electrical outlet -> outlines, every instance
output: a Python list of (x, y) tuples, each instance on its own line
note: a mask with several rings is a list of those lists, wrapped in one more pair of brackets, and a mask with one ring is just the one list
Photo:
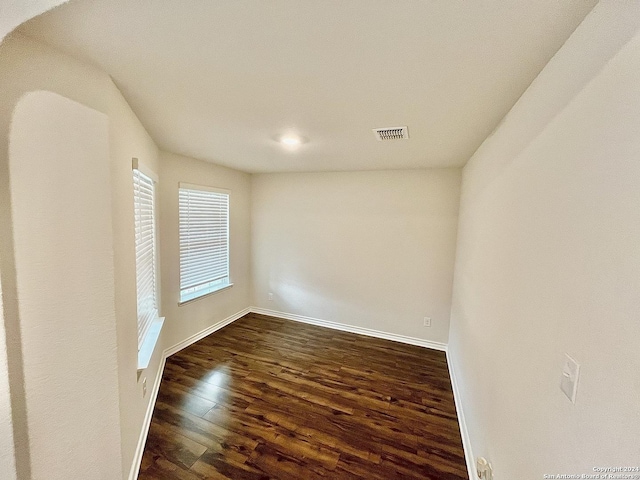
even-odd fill
[(274, 293), (270, 292), (268, 294), (268, 299), (269, 301), (273, 301), (273, 294)]
[(147, 380), (145, 377), (142, 382), (143, 398), (146, 397), (147, 389)]
[(424, 321), (423, 319), (424, 325), (426, 327), (431, 327), (431, 317), (424, 317)]
[(483, 457), (478, 457), (476, 465), (477, 475), (479, 479), (484, 480), (493, 480), (493, 472), (492, 465)]

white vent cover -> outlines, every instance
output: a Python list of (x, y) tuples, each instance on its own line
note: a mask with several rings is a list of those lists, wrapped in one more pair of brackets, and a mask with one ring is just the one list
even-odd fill
[(394, 140), (403, 139), (408, 139), (409, 137), (408, 130), (407, 126), (403, 126), (399, 127), (392, 127), (373, 129), (374, 134), (375, 134), (378, 141)]

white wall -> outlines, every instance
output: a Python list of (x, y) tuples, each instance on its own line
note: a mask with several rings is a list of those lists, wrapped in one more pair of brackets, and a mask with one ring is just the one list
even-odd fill
[[(429, 170), (253, 175), (252, 198), (253, 302), (258, 307), (433, 341), (446, 343), (449, 329), (450, 305), (459, 197), (460, 169), (433, 169)], [(432, 317), (433, 327), (422, 326), (425, 315)], [(273, 302), (268, 299), (268, 292), (274, 293)]]
[[(0, 296), (0, 318), (3, 322), (0, 326), (0, 439), (0, 477), (9, 480), (16, 478), (16, 464), (14, 452), (13, 426), (9, 386), (9, 368), (7, 355), (4, 314), (2, 306), (2, 299)], [(6, 35), (23, 22), (55, 6), (65, 2), (67, 0), (39, 0), (26, 3), (18, 1), (3, 2), (0, 6), (0, 43)], [(10, 229), (5, 227), (8, 236)], [(0, 169), (5, 173), (5, 169)]]
[(68, 1), (69, 0), (31, 0), (27, 1), (21, 0), (3, 0), (0, 4), (0, 43), (4, 37), (14, 29), (24, 22), (55, 7)]
[[(640, 300), (640, 99), (640, 6), (635, 2), (601, 1), (514, 107), (497, 131), (489, 137), (464, 169), (450, 341), (449, 346), (474, 454), (488, 457), (494, 466), (496, 480), (536, 480), (547, 474), (583, 474), (598, 466), (638, 466), (640, 455), (640, 352), (638, 348)], [(564, 352), (576, 359), (583, 366), (575, 406), (559, 390)]]
[[(113, 270), (108, 147), (108, 119), (106, 115), (50, 92), (33, 92), (22, 97), (14, 111), (10, 136), (11, 197), (17, 286), (24, 367), (24, 385), (31, 458), (31, 478), (45, 480), (77, 478), (116, 479), (122, 471), (121, 459)], [(73, 460), (67, 457), (73, 451)]]
[[(111, 183), (111, 203), (113, 259), (115, 281), (115, 310), (117, 341), (117, 350), (110, 352), (118, 357), (120, 418), (123, 475), (128, 475), (149, 397), (143, 398), (141, 385), (137, 378), (137, 337), (136, 314), (135, 259), (131, 165), (131, 157), (137, 157), (153, 169), (158, 170), (157, 148), (109, 77), (105, 73), (42, 44), (14, 33), (0, 45), (0, 172), (7, 172), (10, 124), (13, 113), (21, 97), (29, 92), (40, 90), (54, 92), (105, 114), (109, 117), (109, 150), (108, 173), (103, 179), (106, 184)], [(18, 322), (13, 293), (15, 285), (6, 290), (4, 281), (11, 281), (12, 260), (11, 219), (6, 214), (6, 205), (0, 204), (0, 242), (4, 293), (9, 293), (9, 303), (5, 295), (5, 310), (12, 313), (6, 320), (11, 327)], [(147, 376), (153, 380), (160, 361), (160, 352), (156, 352), (151, 365), (139, 380)], [(14, 345), (19, 340), (19, 329), (13, 329), (7, 345)], [(0, 175), (2, 198), (8, 187), (8, 176)], [(91, 197), (77, 196), (76, 201), (91, 201)], [(19, 445), (19, 453), (26, 450), (25, 445)], [(17, 358), (15, 352), (9, 355), (11, 360)]]
[(4, 315), (2, 292), (0, 283), (0, 478), (8, 480), (16, 480), (16, 470), (14, 449), (13, 426), (11, 402), (8, 375), (9, 377), (6, 349), (6, 341)]
[[(161, 211), (160, 224), (160, 245), (163, 313), (166, 317), (165, 326), (165, 345), (171, 347), (212, 325), (250, 306), (250, 229), (250, 175), (231, 169), (183, 156), (161, 151), (160, 186)], [(230, 275), (233, 286), (229, 288), (179, 306), (179, 239), (178, 186), (180, 182), (220, 188), (230, 190)]]

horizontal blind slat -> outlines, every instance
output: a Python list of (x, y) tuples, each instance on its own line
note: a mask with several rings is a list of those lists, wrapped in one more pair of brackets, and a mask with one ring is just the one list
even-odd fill
[(133, 172), (134, 194), (134, 210), (136, 257), (136, 278), (137, 300), (138, 334), (138, 349), (139, 349), (152, 323), (158, 315), (157, 308), (155, 260), (156, 255), (155, 248), (155, 214), (154, 197), (155, 193), (153, 180), (135, 168)]
[(205, 279), (204, 278), (198, 279), (194, 279), (184, 283), (182, 290), (186, 290), (213, 282), (220, 279), (228, 279), (228, 275), (224, 273), (217, 273)]
[(227, 273), (226, 263), (222, 263), (214, 265), (205, 268), (191, 269), (180, 274), (181, 280), (190, 281), (196, 278), (205, 278), (212, 274), (218, 274)]
[(181, 292), (203, 286), (227, 277), (229, 273), (229, 195), (225, 193), (213, 192), (206, 190), (198, 190), (191, 188), (179, 188), (180, 283)]

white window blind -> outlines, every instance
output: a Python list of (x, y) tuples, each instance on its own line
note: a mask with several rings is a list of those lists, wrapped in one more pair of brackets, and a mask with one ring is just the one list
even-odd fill
[(152, 323), (158, 318), (158, 313), (156, 289), (156, 245), (154, 196), (155, 192), (153, 180), (139, 170), (134, 168), (133, 172), (134, 194), (136, 259), (137, 287), (138, 342), (139, 351)]
[(180, 247), (180, 301), (184, 302), (212, 292), (230, 285), (229, 278), (229, 193), (206, 188), (181, 184), (179, 190), (179, 225)]

